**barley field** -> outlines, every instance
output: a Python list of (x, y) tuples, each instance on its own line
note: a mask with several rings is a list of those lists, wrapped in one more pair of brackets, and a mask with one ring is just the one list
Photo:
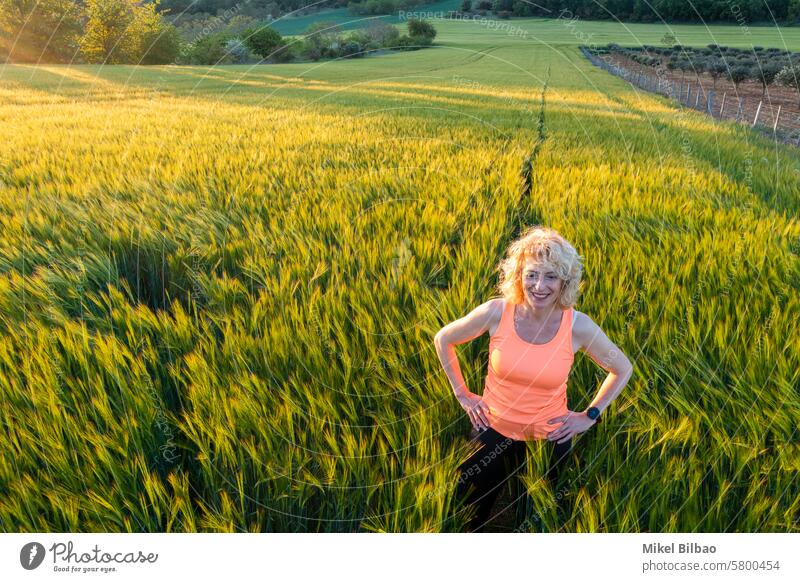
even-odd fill
[[(588, 25), (510, 20), (525, 33), (478, 23), (434, 21), (439, 33), (431, 49), (344, 61), (246, 67), (0, 66), (0, 388), (5, 439), (0, 440), (0, 530), (8, 532), (369, 532), (462, 532), (467, 517), (453, 498), (458, 464), (469, 456), (469, 421), (454, 397), (432, 346), (435, 331), (493, 296), (498, 261), (510, 240), (527, 224), (542, 223), (557, 229), (585, 256), (586, 273), (577, 309), (589, 314), (635, 363), (634, 376), (598, 425), (579, 437), (557, 492), (541, 478), (547, 463), (540, 442), (532, 443), (523, 483), (531, 498), (512, 524), (520, 532), (800, 532), (800, 330), (800, 158), (798, 150), (634, 89), (583, 60), (578, 44), (657, 42), (666, 29), (653, 25)], [(582, 411), (599, 388), (605, 373), (581, 353), (569, 381), (569, 407)], [(753, 40), (734, 26), (707, 27), (673, 27), (684, 44), (745, 46)], [(489, 337), (458, 347), (464, 377), (473, 392), (482, 392)], [(757, 30), (759, 44), (800, 50), (800, 29)], [(551, 502), (556, 493), (566, 500), (562, 512)]]

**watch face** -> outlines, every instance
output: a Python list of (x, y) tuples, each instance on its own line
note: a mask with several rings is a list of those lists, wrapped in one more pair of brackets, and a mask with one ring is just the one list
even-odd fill
[(592, 407), (587, 410), (587, 416), (591, 419), (596, 419), (599, 415), (599, 411), (596, 407)]

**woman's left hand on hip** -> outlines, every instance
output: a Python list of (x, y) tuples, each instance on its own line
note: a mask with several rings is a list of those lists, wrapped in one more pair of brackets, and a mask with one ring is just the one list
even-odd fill
[(562, 422), (561, 426), (548, 433), (547, 440), (559, 443), (565, 442), (573, 436), (586, 431), (596, 423), (582, 412), (568, 411), (568, 414), (549, 419), (546, 424), (552, 424)]

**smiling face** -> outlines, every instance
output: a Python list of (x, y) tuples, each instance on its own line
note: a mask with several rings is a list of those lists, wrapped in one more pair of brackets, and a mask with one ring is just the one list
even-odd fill
[(522, 286), (526, 302), (532, 309), (543, 309), (560, 305), (559, 300), (563, 282), (552, 264), (544, 263), (533, 258), (526, 258), (522, 273)]

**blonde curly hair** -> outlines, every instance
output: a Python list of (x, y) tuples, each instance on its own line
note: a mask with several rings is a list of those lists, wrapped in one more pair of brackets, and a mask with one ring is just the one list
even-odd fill
[(527, 258), (532, 258), (552, 268), (563, 282), (558, 301), (564, 309), (573, 307), (576, 303), (583, 270), (582, 259), (574, 247), (555, 230), (540, 225), (536, 225), (529, 228), (516, 240), (509, 245), (505, 258), (499, 262), (500, 279), (497, 289), (506, 300), (514, 304), (524, 303), (524, 294), (522, 282), (522, 273)]

